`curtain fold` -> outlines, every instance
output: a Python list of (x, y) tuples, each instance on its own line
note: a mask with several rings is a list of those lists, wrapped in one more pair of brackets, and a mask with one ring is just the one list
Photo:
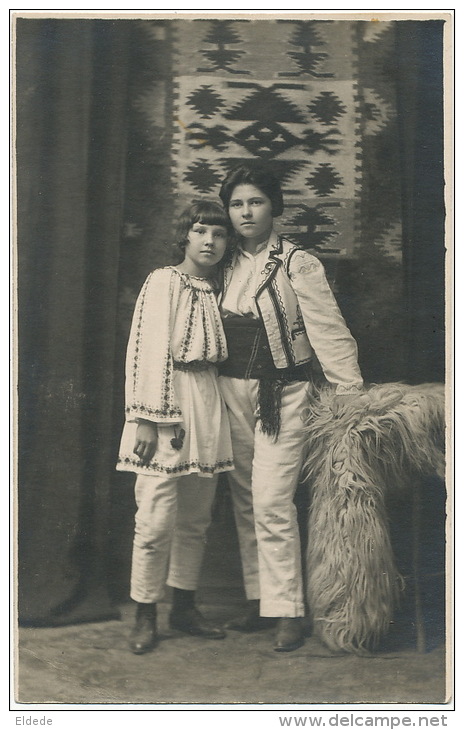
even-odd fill
[(396, 51), (397, 65), (396, 71), (402, 164), (401, 176), (403, 204), (403, 249), (406, 340), (408, 344), (406, 377), (411, 384), (432, 381), (443, 381), (445, 376), (445, 224), (444, 177), (443, 20), (427, 21), (404, 21), (396, 23), (397, 45)]
[(100, 619), (116, 615), (107, 589), (107, 523), (110, 500), (110, 476), (115, 326), (126, 130), (127, 68), (130, 27), (121, 22), (85, 20), (17, 19), (16, 32), (16, 97), (18, 317), (18, 464), (17, 485), (18, 507), (18, 605), (20, 622), (37, 625)]

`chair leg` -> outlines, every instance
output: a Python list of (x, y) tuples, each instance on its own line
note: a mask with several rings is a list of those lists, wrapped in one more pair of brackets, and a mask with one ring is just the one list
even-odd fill
[(422, 601), (421, 583), (420, 579), (421, 573), (421, 563), (420, 559), (421, 553), (421, 513), (422, 509), (420, 489), (420, 481), (416, 480), (413, 486), (412, 524), (413, 538), (412, 556), (413, 566), (414, 607), (415, 611), (416, 639), (416, 648), (419, 653), (425, 653), (426, 649), (426, 634)]

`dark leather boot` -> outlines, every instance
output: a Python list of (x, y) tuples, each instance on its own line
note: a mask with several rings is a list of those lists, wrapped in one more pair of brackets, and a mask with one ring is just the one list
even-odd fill
[(169, 617), (169, 627), (194, 636), (200, 636), (209, 639), (221, 639), (225, 638), (226, 634), (222, 629), (218, 627), (208, 619), (204, 617), (196, 607), (189, 607), (182, 610), (172, 610)]
[(135, 624), (132, 630), (129, 643), (131, 651), (136, 654), (143, 654), (152, 650), (157, 642), (157, 619), (156, 604), (137, 603)]
[(274, 645), (273, 647), (275, 651), (282, 652), (289, 652), (301, 647), (304, 643), (304, 629), (302, 619), (298, 617), (292, 618), (283, 617), (278, 620), (277, 630)]
[(247, 605), (243, 611), (235, 617), (231, 619), (225, 624), (225, 628), (228, 629), (244, 632), (254, 632), (268, 628), (275, 625), (276, 619), (269, 617), (264, 617), (260, 616), (260, 603), (259, 599), (247, 601)]

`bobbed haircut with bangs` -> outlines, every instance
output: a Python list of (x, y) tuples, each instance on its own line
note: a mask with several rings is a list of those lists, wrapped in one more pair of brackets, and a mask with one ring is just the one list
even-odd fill
[(187, 241), (188, 234), (195, 223), (200, 223), (211, 226), (215, 225), (224, 227), (227, 231), (228, 247), (231, 245), (232, 229), (230, 221), (226, 212), (220, 204), (214, 201), (208, 200), (198, 200), (189, 205), (181, 214), (177, 225), (176, 240), (176, 245), (184, 254)]
[(253, 185), (268, 197), (271, 202), (273, 217), (279, 217), (283, 212), (284, 207), (283, 198), (280, 182), (271, 170), (263, 164), (250, 162), (241, 164), (230, 171), (222, 183), (219, 195), (223, 203), (226, 210), (228, 210), (234, 189), (239, 185)]

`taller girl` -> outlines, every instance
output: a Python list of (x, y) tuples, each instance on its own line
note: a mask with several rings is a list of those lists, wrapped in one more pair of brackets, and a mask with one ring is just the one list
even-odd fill
[(228, 174), (221, 187), (220, 196), (240, 241), (230, 265), (225, 271), (221, 310), (228, 348), (228, 359), (220, 369), (219, 385), (229, 411), (235, 468), (229, 475), (248, 603), (245, 612), (229, 623), (228, 628), (250, 632), (269, 624), (269, 617), (278, 617), (274, 649), (278, 651), (292, 651), (304, 643), (303, 623), (304, 605), (300, 543), (296, 509), (293, 501), (304, 457), (305, 438), (302, 417), (312, 389), (312, 363), (315, 354), (327, 380), (343, 398), (362, 389), (363, 383), (357, 360), (357, 346), (347, 327), (327, 282), (323, 267), (319, 260), (275, 232), (272, 221), (283, 213), (283, 198), (279, 182), (268, 169), (255, 165), (241, 165)]

